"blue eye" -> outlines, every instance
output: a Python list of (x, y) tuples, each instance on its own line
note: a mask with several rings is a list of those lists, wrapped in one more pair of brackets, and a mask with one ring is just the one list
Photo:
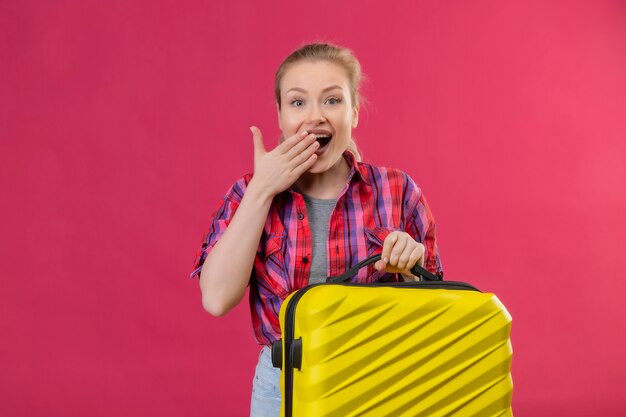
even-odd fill
[(301, 105), (297, 105), (297, 103), (303, 103), (303, 101), (299, 99), (295, 99), (291, 101), (291, 104), (296, 107), (301, 107)]
[[(341, 99), (340, 98), (336, 98), (332, 97), (330, 98), (326, 101), (330, 103), (329, 104), (337, 104), (341, 102)], [(333, 102), (331, 103), (331, 101), (335, 101)]]

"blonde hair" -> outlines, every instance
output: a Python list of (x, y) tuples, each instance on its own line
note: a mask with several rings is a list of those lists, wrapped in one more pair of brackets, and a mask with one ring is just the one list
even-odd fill
[[(279, 110), (281, 106), (280, 83), (284, 75), (291, 65), (304, 60), (315, 61), (323, 60), (334, 63), (342, 67), (346, 72), (348, 77), (351, 99), (353, 109), (364, 100), (359, 91), (361, 82), (364, 77), (361, 71), (361, 66), (358, 60), (352, 51), (347, 48), (327, 43), (311, 43), (303, 46), (294, 51), (281, 63), (275, 75), (275, 95)], [(362, 158), (353, 137), (349, 141), (347, 149), (354, 155), (357, 161), (361, 161)]]

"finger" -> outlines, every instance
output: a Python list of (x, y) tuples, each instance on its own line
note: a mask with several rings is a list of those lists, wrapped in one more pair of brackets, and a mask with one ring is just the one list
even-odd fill
[(286, 154), (294, 146), (300, 142), (304, 138), (308, 136), (308, 131), (304, 131), (295, 134), (286, 139), (275, 148), (280, 154)]
[(404, 271), (400, 274), (403, 276), (405, 282), (412, 282), (419, 281), (419, 278), (413, 275), (409, 272), (408, 271)]
[(412, 269), (415, 264), (419, 262), (421, 267), (422, 265), (423, 267), (425, 249), (424, 245), (418, 242), (416, 247), (415, 247), (411, 253), (410, 258), (406, 266), (406, 269)]
[[(315, 134), (310, 134), (294, 145), (285, 155), (287, 161), (295, 161), (297, 166), (304, 160), (306, 160), (310, 154), (315, 152), (319, 147), (319, 143), (315, 139)], [(300, 156), (307, 151), (311, 151), (306, 155), (306, 157), (300, 160), (296, 159)]]
[(396, 267), (402, 270), (408, 269), (408, 265), (410, 260), (411, 255), (415, 248), (415, 242), (408, 242), (405, 247), (400, 256)]
[(255, 158), (262, 155), (267, 152), (264, 146), (263, 138), (261, 132), (259, 128), (255, 126), (251, 126), (250, 129), (253, 135), (253, 139), (255, 155)]
[(317, 159), (317, 155), (313, 153), (300, 164), (298, 165), (291, 171), (294, 175), (295, 176), (299, 178), (300, 176), (314, 165)]
[(316, 142), (310, 146), (294, 158), (293, 160), (289, 162), (287, 166), (293, 173), (297, 173), (298, 177), (313, 165), (312, 164), (308, 166), (302, 170), (300, 169), (303, 164), (309, 164), (311, 156), (318, 157), (314, 153), (317, 148), (315, 145)]
[(397, 267), (399, 259), (403, 252), (407, 244), (408, 240), (408, 236), (399, 235), (391, 253), (389, 259), (389, 264)]
[(388, 234), (383, 243), (383, 249), (381, 255), (381, 259), (385, 261), (388, 265), (389, 263), (390, 257), (393, 247), (396, 242), (398, 238), (398, 233), (396, 232), (390, 232), (392, 233)]
[(381, 272), (385, 272), (386, 270), (386, 262), (382, 260), (380, 260), (375, 263), (375, 269)]

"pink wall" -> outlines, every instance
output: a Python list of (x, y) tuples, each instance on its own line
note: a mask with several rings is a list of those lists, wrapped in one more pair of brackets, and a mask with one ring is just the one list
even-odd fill
[(497, 294), (513, 315), (515, 416), (626, 416), (626, 362), (624, 348), (626, 245), (626, 3), (617, 1), (506, 1), (378, 3), (318, 1), (306, 6), (289, 1), (276, 8), (260, 2), (152, 1), (4, 1), (0, 6), (0, 141), (3, 228), (0, 306), (0, 416), (247, 416), (254, 367), (259, 349), (253, 338), (246, 301), (221, 320), (203, 312), (197, 282), (187, 280), (193, 256), (219, 198), (236, 178), (252, 169), (252, 142), (248, 126), (257, 124), (271, 144), (279, 135), (272, 98), (272, 76), (281, 59), (302, 42), (323, 39), (347, 45), (357, 53), (370, 80), (363, 90), (370, 103), (355, 134), (368, 162), (403, 168), (422, 186), (437, 220), (442, 260), (448, 279), (464, 280)]

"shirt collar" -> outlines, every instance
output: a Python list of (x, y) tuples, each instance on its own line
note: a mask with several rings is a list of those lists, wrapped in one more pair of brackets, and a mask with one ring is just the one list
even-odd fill
[(367, 185), (371, 186), (371, 179), (368, 171), (364, 164), (358, 162), (352, 152), (348, 150), (343, 152), (343, 156), (346, 160), (349, 166), (350, 166), (349, 181), (351, 181), (353, 177), (361, 179)]
[[(365, 165), (362, 163), (356, 160), (356, 158), (351, 151), (347, 150), (343, 153), (344, 160), (346, 160), (350, 168), (347, 182), (350, 183), (353, 179), (356, 180), (360, 179), (366, 184), (370, 186), (372, 185), (370, 175)], [(292, 194), (296, 192), (290, 187), (284, 192), (288, 192)]]

